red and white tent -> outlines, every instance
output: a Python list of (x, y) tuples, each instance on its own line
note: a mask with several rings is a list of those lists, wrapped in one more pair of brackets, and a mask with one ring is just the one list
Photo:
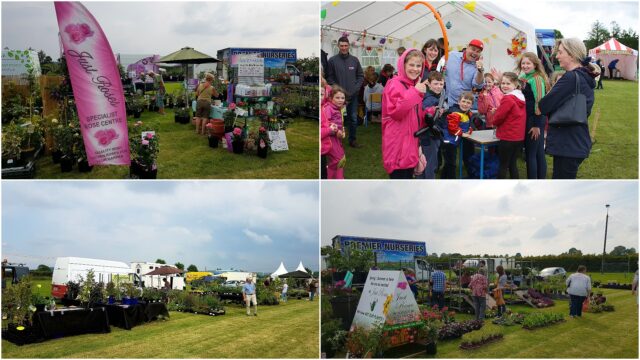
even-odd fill
[[(594, 58), (602, 60), (605, 67), (608, 67), (609, 63), (615, 59), (619, 60), (616, 66), (623, 78), (629, 80), (637, 80), (638, 66), (638, 51), (626, 46), (618, 41), (614, 38), (612, 38), (599, 46), (589, 50), (589, 55)], [(608, 69), (606, 75), (608, 75)]]

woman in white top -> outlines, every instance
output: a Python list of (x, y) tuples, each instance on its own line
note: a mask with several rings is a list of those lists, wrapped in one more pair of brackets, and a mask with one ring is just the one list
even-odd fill
[(577, 272), (568, 277), (566, 281), (567, 288), (567, 292), (570, 296), (570, 316), (573, 317), (577, 316), (581, 318), (582, 312), (582, 304), (589, 295), (591, 291), (591, 279), (586, 274), (586, 266), (580, 265), (577, 270)]

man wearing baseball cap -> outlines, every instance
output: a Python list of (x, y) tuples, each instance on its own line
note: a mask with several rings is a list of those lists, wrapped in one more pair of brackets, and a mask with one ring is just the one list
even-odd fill
[(446, 75), (445, 80), (448, 96), (448, 105), (456, 104), (461, 94), (466, 91), (471, 91), (473, 88), (480, 89), (484, 86), (484, 69), (481, 55), (483, 50), (484, 45), (482, 41), (477, 39), (473, 39), (469, 43), (466, 49), (461, 52), (456, 52), (450, 53), (446, 66)]

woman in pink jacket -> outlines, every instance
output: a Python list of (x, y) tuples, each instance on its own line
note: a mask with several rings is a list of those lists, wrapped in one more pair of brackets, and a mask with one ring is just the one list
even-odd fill
[(392, 179), (411, 179), (414, 175), (414, 170), (420, 163), (427, 164), (419, 149), (419, 139), (414, 136), (415, 132), (421, 128), (423, 124), (424, 112), (421, 106), (424, 95), (427, 89), (426, 81), (420, 81), (424, 67), (424, 55), (419, 50), (411, 48), (406, 50), (400, 57), (397, 64), (398, 75), (388, 81), (383, 93), (382, 108), (382, 146), (383, 166)]

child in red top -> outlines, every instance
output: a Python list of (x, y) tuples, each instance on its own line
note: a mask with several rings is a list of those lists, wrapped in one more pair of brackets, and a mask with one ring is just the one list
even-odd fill
[(328, 118), (329, 127), (337, 129), (329, 136), (331, 144), (330, 148), (326, 154), (327, 158), (327, 179), (344, 179), (343, 171), (346, 160), (342, 140), (344, 138), (343, 117), (342, 111), (345, 105), (346, 97), (345, 92), (340, 86), (334, 85), (331, 89), (331, 93), (328, 101), (323, 104), (322, 112), (324, 117)]
[(478, 113), (485, 115), (486, 123), (486, 128), (493, 128), (494, 126), (493, 121), (495, 112), (499, 106), (504, 95), (501, 91), (494, 77), (491, 73), (487, 73), (484, 75), (485, 83), (485, 87), (478, 97)]
[(507, 72), (502, 75), (501, 88), (505, 95), (494, 115), (493, 124), (497, 126), (496, 137), (501, 140), (498, 145), (498, 154), (500, 162), (498, 177), (500, 179), (505, 179), (508, 168), (511, 179), (518, 179), (519, 177), (517, 166), (517, 157), (521, 154), (525, 136), (526, 114), (526, 105), (524, 96), (520, 89), (520, 82), (517, 75), (512, 72)]

